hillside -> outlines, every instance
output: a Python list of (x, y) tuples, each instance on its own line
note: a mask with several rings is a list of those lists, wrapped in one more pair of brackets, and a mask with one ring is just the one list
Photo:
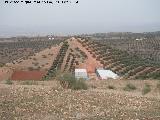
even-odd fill
[[(99, 119), (106, 120), (160, 120), (160, 64), (146, 60), (134, 54), (131, 54), (125, 51), (114, 48), (98, 41), (72, 37), (72, 38), (67, 39), (58, 44), (52, 44), (48, 47), (44, 48), (37, 52), (32, 52), (33, 54), (26, 57), (25, 59), (20, 57), (6, 64), (0, 68), (0, 116), (1, 120), (63, 120), (61, 119), (68, 120), (95, 120)], [(96, 68), (102, 68), (110, 70), (119, 75), (119, 78), (115, 79), (100, 80), (95, 71)], [(82, 68), (87, 70), (89, 80), (86, 81), (76, 80), (74, 76), (74, 70), (77, 68)], [(72, 73), (71, 76), (62, 77), (64, 73)], [(68, 84), (70, 80), (72, 84)], [(82, 90), (84, 86), (86, 88)], [(72, 81), (74, 80), (79, 82)]]
[[(37, 74), (34, 73), (36, 73), (40, 75), (44, 77), (34, 77), (40, 80), (45, 80), (54, 79), (56, 76), (57, 72), (69, 72), (74, 73), (75, 68), (79, 68), (86, 69), (88, 74), (90, 78), (97, 79), (95, 72), (96, 67), (97, 68), (103, 68), (109, 70), (111, 70), (120, 76), (120, 78), (129, 79), (160, 79), (160, 64), (156, 62), (148, 60), (138, 56), (139, 55), (129, 53), (126, 51), (121, 50), (113, 48), (113, 47), (106, 44), (102, 44), (101, 41), (97, 41), (79, 38), (75, 38), (73, 37), (63, 41), (58, 45), (54, 45), (44, 49), (39, 52), (33, 52), (34, 54), (26, 57), (25, 60), (23, 57), (15, 60), (10, 63), (7, 63), (4, 68), (5, 70), (7, 66), (9, 70), (9, 76), (5, 77), (7, 71), (3, 70), (3, 67), (0, 68), (1, 73), (3, 77), (2, 78), (6, 78), (10, 79), (14, 78), (14, 80), (16, 80), (15, 73), (17, 77), (18, 72), (20, 73), (24, 71), (28, 74), (32, 74), (32, 70), (33, 72), (33, 76)], [(27, 78), (22, 79), (24, 80), (31, 79), (31, 77)]]
[(34, 55), (34, 54), (39, 52), (45, 49), (55, 45), (58, 44), (64, 40), (64, 38), (57, 38), (53, 40), (51, 40), (47, 37), (43, 37), (25, 38), (21, 37), (23, 38), (0, 38), (0, 66), (7, 63), (13, 62), (15, 60), (20, 59), (18, 58), (28, 59), (28, 57)]

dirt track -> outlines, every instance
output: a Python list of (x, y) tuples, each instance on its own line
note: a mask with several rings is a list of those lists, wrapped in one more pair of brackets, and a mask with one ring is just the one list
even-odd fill
[(76, 48), (77, 47), (84, 52), (86, 53), (84, 54), (86, 54), (88, 58), (86, 59), (84, 63), (79, 63), (81, 64), (77, 67), (82, 68), (86, 68), (88, 73), (95, 73), (95, 69), (98, 67), (99, 69), (99, 67), (103, 67), (103, 66), (100, 62), (95, 59), (97, 58), (95, 58), (87, 51), (85, 47), (81, 46), (83, 45), (81, 44), (76, 40), (78, 39), (72, 38), (72, 41), (70, 41), (70, 46)]

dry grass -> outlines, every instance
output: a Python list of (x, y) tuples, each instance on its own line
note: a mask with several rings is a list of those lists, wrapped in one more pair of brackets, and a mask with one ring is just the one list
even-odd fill
[(29, 79), (28, 81), (24, 81), (20, 84), (25, 85), (38, 85), (38, 82), (36, 81), (31, 80), (31, 82)]
[[(93, 81), (93, 80), (86, 83), (91, 86), (95, 82), (98, 84), (95, 84), (96, 88), (91, 88), (91, 87), (87, 90), (83, 90), (75, 91), (68, 89), (63, 89), (58, 81), (38, 81), (38, 85), (21, 85), (23, 82), (14, 81), (14, 85), (0, 84), (0, 116), (1, 120), (23, 119), (30, 120), (59, 120), (63, 119), (67, 120), (78, 119), (94, 120), (103, 119), (111, 119), (115, 120), (120, 119), (125, 119), (129, 120), (134, 119), (153, 119), (158, 120), (158, 116), (160, 116), (160, 98), (156, 96), (143, 96), (137, 93), (140, 92), (141, 94), (141, 89), (139, 89), (141, 82), (140, 82), (135, 91), (127, 92), (123, 91), (123, 87), (127, 84), (128, 81), (102, 81)], [(115, 90), (111, 90), (106, 87), (113, 85), (117, 88)], [(152, 81), (152, 87), (158, 85)], [(133, 84), (135, 83), (130, 81), (128, 82)], [(143, 81), (144, 85), (147, 81)], [(136, 80), (135, 84), (139, 83)]]

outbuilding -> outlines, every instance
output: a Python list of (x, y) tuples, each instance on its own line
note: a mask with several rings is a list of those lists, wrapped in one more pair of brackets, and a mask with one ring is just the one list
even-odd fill
[(82, 78), (86, 80), (88, 79), (88, 77), (87, 70), (85, 69), (75, 69), (75, 78), (79, 79)]
[(97, 69), (96, 68), (96, 73), (99, 78), (102, 79), (110, 79), (108, 78), (117, 79), (118, 77), (118, 75), (112, 71), (111, 70)]

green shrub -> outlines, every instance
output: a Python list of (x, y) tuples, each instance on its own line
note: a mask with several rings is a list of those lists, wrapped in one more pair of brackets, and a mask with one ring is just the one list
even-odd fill
[(94, 85), (89, 86), (94, 89), (96, 88), (98, 88)]
[(129, 83), (123, 88), (123, 90), (128, 91), (136, 90), (136, 88), (133, 84)]
[(147, 79), (147, 75), (145, 73), (144, 75), (136, 76), (135, 79), (138, 79), (143, 80)]
[(46, 55), (42, 55), (42, 58), (47, 58), (47, 56)]
[(108, 89), (114, 89), (116, 88), (112, 85), (110, 85), (109, 84)]
[(149, 74), (148, 77), (151, 78), (155, 79), (160, 80), (160, 72), (156, 72), (156, 73)]
[(35, 69), (32, 67), (28, 67), (29, 72), (30, 71), (33, 71)]
[(22, 82), (22, 85), (38, 85), (38, 82), (29, 80), (27, 81)]
[(149, 84), (145, 84), (144, 88), (142, 90), (142, 95), (144, 95), (150, 92), (151, 90), (151, 86)]
[(5, 65), (2, 63), (0, 63), (0, 67), (3, 67)]
[(64, 73), (66, 74), (61, 74), (58, 79), (60, 80), (60, 85), (64, 88), (76, 90), (84, 89), (85, 90), (88, 88), (87, 83), (86, 85), (85, 80), (81, 79), (79, 79), (77, 80), (74, 76), (73, 74), (69, 73)]
[(51, 78), (48, 76), (43, 76), (42, 80), (49, 80)]
[(156, 73), (158, 74), (153, 78), (156, 79), (160, 80), (160, 73)]
[(5, 83), (9, 85), (12, 85), (14, 83), (10, 80), (6, 80), (6, 82)]
[(159, 91), (160, 91), (160, 82), (156, 84), (158, 85), (156, 86)]
[(72, 85), (74, 85), (76, 81), (74, 76), (70, 73), (64, 73), (66, 74), (61, 74), (58, 79), (60, 80), (60, 83), (63, 88), (72, 88)]
[(84, 79), (78, 79), (80, 80), (76, 80), (75, 84), (73, 84), (72, 89), (77, 90), (81, 90), (81, 89), (85, 90), (89, 89), (88, 88), (87, 84), (86, 84)]

